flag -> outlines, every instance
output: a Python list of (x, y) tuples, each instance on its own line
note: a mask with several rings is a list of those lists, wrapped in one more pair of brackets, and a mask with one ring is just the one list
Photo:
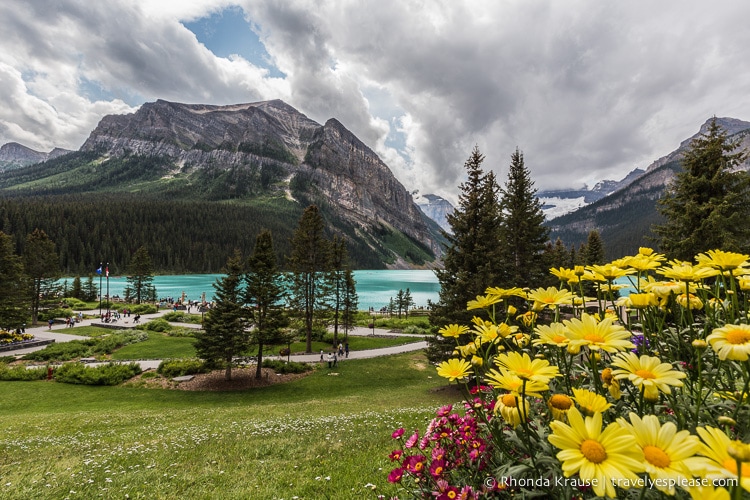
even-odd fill
[(105, 275), (108, 279), (109, 275), (109, 272), (108, 265), (105, 269)]
[(96, 270), (96, 274), (101, 275), (102, 273), (102, 267), (100, 264), (100, 267)]

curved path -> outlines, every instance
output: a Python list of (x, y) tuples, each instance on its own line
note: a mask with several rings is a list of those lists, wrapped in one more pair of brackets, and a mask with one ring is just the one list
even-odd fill
[[(73, 340), (81, 340), (88, 337), (66, 333), (78, 327), (102, 324), (99, 318), (87, 318), (73, 327), (67, 327), (63, 324), (54, 324), (52, 331), (45, 324), (34, 327), (27, 327), (26, 332), (34, 335), (37, 340), (53, 340), (57, 342), (67, 342)], [(338, 360), (342, 363), (348, 359), (362, 359), (395, 354), (420, 350), (427, 347), (427, 342), (423, 340), (402, 345), (375, 349), (350, 351), (349, 357)], [(356, 327), (348, 334), (354, 336), (384, 336), (391, 335), (387, 330)], [(289, 357), (292, 361), (312, 363), (320, 361), (320, 353), (314, 354), (293, 354)], [(0, 356), (16, 356), (42, 349), (46, 346), (37, 346), (10, 351), (0, 352)], [(143, 370), (156, 369), (162, 360), (137, 360)], [(163, 309), (156, 313), (141, 315), (141, 323), (144, 323), (168, 313), (172, 309)], [(122, 318), (114, 324), (127, 328), (133, 328), (133, 317), (128, 318)], [(175, 325), (197, 329), (200, 325), (184, 323), (170, 323)], [(401, 335), (424, 339), (425, 335), (398, 334)], [(277, 356), (265, 356), (266, 359), (280, 358)], [(91, 367), (101, 363), (91, 363)], [(281, 360), (287, 357), (280, 357)]]

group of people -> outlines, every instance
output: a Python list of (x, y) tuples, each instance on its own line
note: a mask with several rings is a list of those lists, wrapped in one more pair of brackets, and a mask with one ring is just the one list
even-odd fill
[(339, 343), (338, 348), (333, 350), (326, 355), (325, 356), (324, 350), (320, 350), (320, 362), (322, 363), (326, 360), (329, 368), (336, 367), (339, 359), (343, 357), (348, 358), (349, 354), (349, 345), (347, 341), (345, 344)]

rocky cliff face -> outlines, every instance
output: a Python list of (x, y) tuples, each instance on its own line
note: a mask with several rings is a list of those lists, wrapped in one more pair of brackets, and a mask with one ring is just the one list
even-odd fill
[(356, 227), (365, 228), (377, 224), (394, 228), (426, 246), (439, 256), (440, 246), (430, 232), (422, 214), (409, 193), (377, 155), (334, 118), (322, 126), (280, 100), (226, 106), (194, 105), (160, 101), (144, 104), (135, 114), (106, 116), (82, 146), (81, 151), (96, 151), (106, 156), (120, 156), (131, 154), (168, 157), (173, 166), (173, 173), (187, 173), (204, 168), (243, 168), (248, 165), (273, 165), (287, 184), (295, 178), (308, 184), (316, 199), (323, 198), (336, 214)]
[(0, 147), (0, 172), (17, 168), (45, 161), (49, 159), (57, 157), (70, 152), (64, 149), (56, 148), (49, 152), (39, 152), (15, 142), (11, 142)]

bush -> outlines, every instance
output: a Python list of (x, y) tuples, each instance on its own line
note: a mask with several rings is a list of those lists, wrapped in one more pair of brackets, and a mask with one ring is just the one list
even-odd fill
[(76, 298), (70, 297), (66, 297), (61, 301), (69, 308), (77, 310), (82, 310), (88, 308), (88, 304), (87, 303)]
[(98, 342), (92, 347), (91, 352), (95, 354), (110, 354), (123, 346), (143, 341), (148, 340), (148, 333), (141, 331), (118, 330), (114, 333), (100, 338)]
[(22, 359), (40, 361), (49, 361), (53, 360), (66, 361), (76, 358), (84, 357), (88, 356), (92, 347), (98, 342), (93, 339), (77, 340), (68, 342), (51, 344), (41, 350), (25, 354)]
[(66, 363), (55, 370), (55, 380), (59, 382), (65, 383), (87, 385), (105, 385), (110, 386), (117, 385), (141, 373), (141, 368), (137, 363), (123, 364), (116, 364), (112, 363), (95, 367), (86, 366), (79, 363)]
[(202, 360), (196, 359), (174, 359), (172, 360), (166, 360), (162, 361), (157, 369), (157, 372), (165, 377), (172, 378), (180, 376), (189, 375), (200, 373), (205, 373), (209, 371), (208, 367)]
[(157, 307), (151, 304), (139, 304), (135, 305), (130, 305), (124, 306), (132, 314), (152, 314), (158, 312)]
[(163, 315), (162, 318), (170, 322), (186, 323), (197, 324), (201, 324), (201, 315), (189, 314), (183, 311), (173, 311)]
[(171, 331), (166, 332), (168, 337), (195, 337), (195, 329), (182, 327), (172, 327)]
[(415, 325), (409, 325), (402, 330), (402, 333), (406, 334), (427, 335), (429, 331), (425, 328)]
[(267, 359), (262, 362), (262, 367), (273, 369), (275, 373), (284, 374), (293, 374), (304, 373), (313, 369), (308, 363), (290, 362), (285, 362), (281, 360), (275, 360)]
[(3, 363), (0, 363), (0, 380), (5, 381), (25, 381), (42, 380), (46, 378), (47, 374), (47, 367), (28, 368), (24, 365), (19, 365), (11, 367)]
[(172, 327), (167, 320), (161, 318), (156, 319), (143, 324), (141, 328), (149, 331), (158, 332), (168, 332)]

